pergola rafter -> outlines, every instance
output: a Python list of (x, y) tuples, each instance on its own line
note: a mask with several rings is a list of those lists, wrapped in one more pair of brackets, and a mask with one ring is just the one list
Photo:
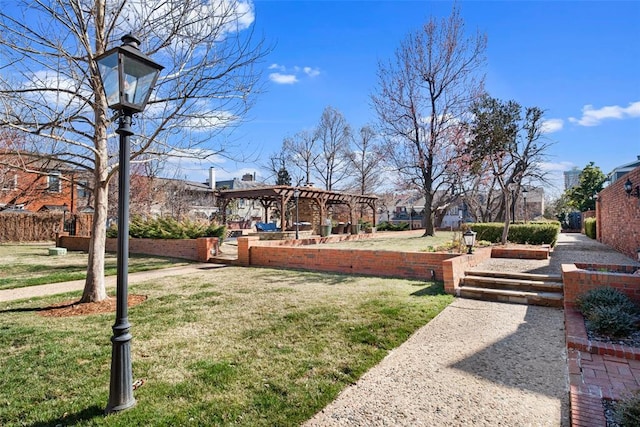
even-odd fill
[[(343, 204), (348, 206), (350, 214), (350, 221), (354, 224), (355, 211), (358, 205), (363, 205), (367, 206), (371, 209), (373, 217), (373, 223), (376, 224), (376, 206), (377, 196), (358, 195), (319, 189), (311, 187), (270, 186), (256, 188), (231, 190), (218, 190), (217, 197), (222, 201), (223, 215), (223, 219), (226, 223), (226, 208), (230, 201), (237, 199), (241, 199), (258, 200), (265, 209), (265, 217), (267, 211), (275, 205), (279, 208), (280, 212), (285, 212), (286, 204), (294, 197), (294, 193), (297, 189), (299, 193), (299, 199), (309, 199), (314, 201), (318, 206), (321, 218), (327, 218), (328, 207), (331, 205)], [(266, 223), (269, 218), (265, 218)]]

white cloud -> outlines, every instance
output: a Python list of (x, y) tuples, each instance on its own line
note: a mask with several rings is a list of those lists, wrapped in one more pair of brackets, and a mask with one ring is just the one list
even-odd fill
[(547, 171), (557, 171), (561, 172), (566, 171), (572, 169), (575, 165), (570, 162), (567, 161), (563, 162), (559, 162), (555, 163), (551, 162), (540, 162), (538, 165), (542, 170)]
[(317, 68), (307, 66), (303, 67), (297, 66), (287, 67), (280, 64), (274, 63), (269, 65), (267, 69), (277, 71), (269, 74), (269, 79), (276, 84), (294, 84), (299, 82), (302, 77), (314, 78), (321, 74), (321, 71)]
[(573, 117), (569, 118), (570, 122), (583, 126), (596, 126), (606, 119), (623, 119), (636, 117), (640, 117), (640, 101), (630, 103), (627, 107), (615, 106), (606, 106), (599, 109), (594, 109), (592, 105), (585, 105), (582, 109), (582, 117), (578, 119)]
[(548, 119), (548, 120), (543, 121), (541, 130), (543, 134), (553, 133), (562, 130), (564, 122), (562, 119)]
[(292, 74), (271, 73), (270, 75), (269, 73), (269, 79), (273, 82), (279, 84), (293, 84), (298, 82), (298, 80), (296, 76)]
[(316, 69), (309, 67), (304, 67), (303, 72), (304, 70), (304, 73), (313, 78), (314, 77), (318, 76), (320, 73), (319, 69), (315, 68)]

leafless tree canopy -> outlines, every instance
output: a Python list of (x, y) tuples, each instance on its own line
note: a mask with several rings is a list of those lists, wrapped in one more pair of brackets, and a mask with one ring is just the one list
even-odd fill
[(319, 146), (319, 153), (314, 163), (314, 167), (317, 175), (326, 190), (332, 190), (343, 181), (348, 175), (347, 164), (348, 166), (348, 155), (350, 148), (352, 139), (351, 128), (342, 113), (330, 106), (323, 111), (320, 121), (316, 130), (317, 139)]
[(104, 299), (103, 264), (108, 182), (117, 169), (117, 154), (114, 119), (108, 110), (94, 57), (121, 43), (119, 37), (132, 32), (143, 41), (141, 49), (165, 67), (149, 105), (135, 120), (136, 137), (132, 139), (132, 160), (150, 161), (166, 154), (201, 157), (223, 151), (225, 147), (211, 141), (217, 134), (238, 123), (250, 106), (260, 77), (254, 66), (267, 53), (261, 40), (254, 41), (251, 28), (254, 17), (250, 4), (234, 0), (203, 1), (199, 0), (23, 0), (14, 8), (3, 8), (0, 13), (0, 127), (22, 133), (29, 144), (27, 148), (43, 157), (60, 159), (72, 167), (85, 169), (94, 173), (95, 218), (84, 301)]
[(354, 138), (352, 148), (348, 153), (348, 165), (352, 181), (351, 186), (356, 194), (373, 194), (382, 184), (383, 157), (382, 152), (382, 148), (377, 139), (377, 135), (371, 126), (364, 126)]
[[(392, 61), (380, 63), (378, 73), (378, 87), (372, 98), (385, 139), (387, 160), (399, 174), (400, 188), (421, 191), (425, 198), (425, 235), (434, 235), (433, 215), (440, 206), (435, 197), (436, 191), (452, 188), (454, 182), (454, 160), (460, 151), (457, 146), (464, 143), (461, 123), (471, 104), (482, 93), (483, 77), (479, 74), (485, 60), (486, 36), (479, 33), (468, 38), (464, 33), (464, 24), (455, 7), (450, 16), (439, 23), (433, 18), (419, 30), (409, 34), (399, 47)], [(446, 204), (446, 199), (436, 198)]]

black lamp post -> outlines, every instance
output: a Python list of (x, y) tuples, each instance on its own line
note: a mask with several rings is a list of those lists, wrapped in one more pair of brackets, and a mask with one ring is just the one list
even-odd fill
[(522, 191), (523, 197), (523, 209), (524, 221), (526, 225), (527, 219), (527, 200), (528, 190), (525, 188), (524, 187)]
[(127, 409), (135, 405), (133, 389), (130, 344), (132, 338), (128, 318), (128, 271), (129, 235), (130, 137), (133, 133), (131, 127), (133, 114), (143, 111), (158, 77), (160, 70), (164, 68), (139, 51), (140, 41), (131, 35), (125, 35), (122, 39), (123, 45), (112, 49), (97, 57), (96, 61), (109, 107), (119, 112), (119, 126), (116, 132), (119, 134), (119, 156), (117, 270), (116, 320), (113, 326), (111, 371), (109, 400), (105, 412), (110, 413)]
[(410, 230), (413, 230), (413, 206), (410, 206), (409, 216)]
[(300, 193), (298, 189), (299, 188), (295, 188), (293, 194), (295, 199), (296, 213), (295, 234), (295, 239), (298, 240), (299, 238), (299, 199)]

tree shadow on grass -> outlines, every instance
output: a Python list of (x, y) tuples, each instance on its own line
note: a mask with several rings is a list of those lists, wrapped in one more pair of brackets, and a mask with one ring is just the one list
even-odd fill
[(44, 427), (62, 425), (74, 425), (82, 421), (89, 421), (96, 418), (104, 418), (104, 408), (96, 405), (93, 405), (78, 412), (70, 414), (66, 414), (61, 417), (29, 424), (29, 427)]

